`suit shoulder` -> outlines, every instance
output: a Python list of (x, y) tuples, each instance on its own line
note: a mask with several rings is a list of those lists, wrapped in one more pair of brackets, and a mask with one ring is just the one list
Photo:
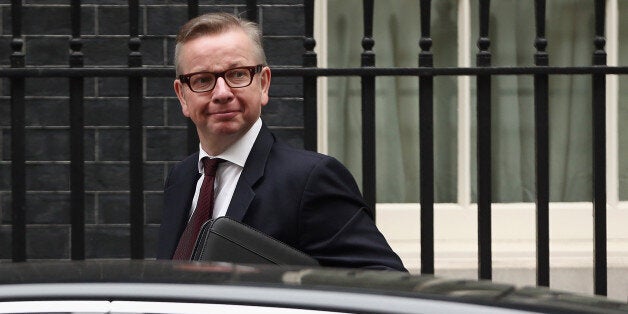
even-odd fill
[(198, 163), (199, 153), (195, 152), (184, 159), (180, 161), (175, 163), (172, 168), (171, 171), (178, 171), (182, 169), (186, 169), (191, 167), (189, 166), (196, 166)]
[(308, 176), (314, 174), (329, 173), (333, 173), (338, 176), (347, 176), (352, 177), (348, 169), (338, 160), (334, 157), (319, 153), (297, 148), (284, 144), (282, 145), (275, 145), (271, 153), (271, 157), (269, 160), (274, 166), (293, 173)]
[(184, 177), (192, 173), (197, 173), (198, 171), (197, 164), (198, 166), (198, 151), (188, 156), (184, 159), (174, 164), (169, 171), (168, 177), (167, 181), (174, 182), (178, 181), (178, 178), (182, 176)]
[(323, 154), (316, 152), (298, 148), (293, 147), (287, 144), (278, 141), (273, 149), (276, 154), (288, 156), (291, 158), (299, 159), (300, 163), (309, 163), (316, 164), (320, 162), (339, 162), (336, 158)]

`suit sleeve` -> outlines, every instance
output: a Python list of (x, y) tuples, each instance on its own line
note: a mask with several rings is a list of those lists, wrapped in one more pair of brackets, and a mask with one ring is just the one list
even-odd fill
[(369, 214), (366, 204), (352, 175), (340, 162), (331, 157), (324, 157), (312, 169), (309, 175), (302, 200), (300, 217), (300, 246), (320, 262), (322, 266), (343, 267), (354, 267), (380, 269), (388, 269), (406, 271), (398, 255), (393, 251)]

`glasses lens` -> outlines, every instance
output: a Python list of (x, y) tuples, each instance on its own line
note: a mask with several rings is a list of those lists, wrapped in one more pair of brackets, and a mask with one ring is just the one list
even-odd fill
[(225, 78), (228, 82), (231, 87), (242, 87), (250, 85), (251, 79), (250, 70), (246, 68), (243, 69), (234, 69), (230, 70), (225, 73)]
[(190, 87), (195, 91), (207, 91), (213, 89), (216, 80), (215, 76), (211, 73), (199, 73), (190, 77)]

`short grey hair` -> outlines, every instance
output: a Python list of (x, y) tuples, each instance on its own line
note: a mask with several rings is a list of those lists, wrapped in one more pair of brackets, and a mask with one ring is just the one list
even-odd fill
[(263, 47), (261, 30), (257, 24), (229, 13), (220, 12), (222, 13), (208, 13), (192, 19), (181, 27), (176, 38), (174, 61), (175, 68), (177, 75), (181, 74), (179, 66), (179, 58), (181, 46), (189, 41), (203, 36), (219, 34), (236, 29), (239, 29), (245, 32), (254, 44), (254, 53), (261, 64), (267, 65), (266, 58)]

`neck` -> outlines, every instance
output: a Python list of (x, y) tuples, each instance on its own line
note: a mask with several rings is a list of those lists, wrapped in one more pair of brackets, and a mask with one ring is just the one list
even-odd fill
[(216, 156), (222, 153), (229, 147), (239, 139), (240, 137), (231, 136), (227, 137), (224, 136), (216, 139), (211, 139), (205, 138), (199, 134), (199, 137), (202, 149), (211, 156)]
[(242, 138), (248, 131), (247, 129), (246, 131), (238, 133), (231, 134), (215, 135), (208, 135), (198, 132), (200, 142), (202, 148), (205, 152), (211, 156), (217, 156), (225, 151), (236, 142)]

